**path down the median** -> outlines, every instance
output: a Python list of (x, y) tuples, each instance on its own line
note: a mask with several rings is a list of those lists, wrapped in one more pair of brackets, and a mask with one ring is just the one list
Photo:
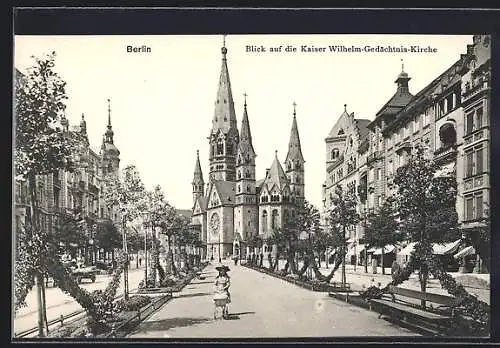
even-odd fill
[(230, 268), (232, 302), (229, 306), (229, 320), (213, 319), (214, 306), (212, 299), (213, 284), (216, 274), (215, 265), (209, 265), (203, 272), (204, 279), (195, 279), (179, 293), (175, 294), (173, 299), (144, 321), (130, 334), (128, 338), (217, 338), (306, 337), (357, 336), (418, 336), (418, 334), (378, 318), (378, 314), (329, 297), (327, 293), (313, 292), (275, 278), (241, 266), (227, 264)]

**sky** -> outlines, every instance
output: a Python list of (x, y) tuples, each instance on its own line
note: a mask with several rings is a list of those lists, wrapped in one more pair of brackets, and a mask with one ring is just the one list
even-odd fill
[[(56, 51), (55, 70), (67, 83), (66, 115), (72, 125), (79, 124), (83, 112), (87, 123), (87, 131), (92, 148), (98, 152), (107, 123), (107, 99), (111, 99), (111, 113), (115, 144), (121, 152), (121, 169), (130, 164), (136, 165), (148, 190), (159, 184), (164, 191), (169, 202), (180, 209), (190, 209), (192, 205), (192, 182), (197, 148), (199, 152), (204, 178), (208, 182), (208, 141), (214, 110), (221, 64), (223, 37), (219, 35), (184, 36), (178, 35), (156, 35), (152, 36), (15, 36), (14, 41), (14, 66), (22, 72), (33, 64), (32, 55), (39, 56)], [(256, 157), (257, 180), (264, 177), (266, 168), (270, 167), (276, 151), (282, 164), (286, 156), (295, 102), (298, 126), (305, 163), (305, 196), (311, 202), (320, 208), (322, 187), (325, 177), (325, 138), (347, 105), (347, 112), (354, 112), (356, 118), (374, 119), (376, 113), (396, 91), (395, 79), (402, 69), (402, 58), (405, 70), (410, 76), (410, 92), (415, 94), (455, 62), (472, 42), (472, 35), (227, 35), (226, 40), (228, 66), (239, 129), (243, 112), (243, 93), (247, 94), (248, 113)], [(370, 52), (363, 49), (367, 47), (407, 47), (409, 52)], [(329, 46), (361, 47), (361, 52), (330, 52)], [(435, 48), (436, 52), (410, 52), (410, 45)], [(127, 46), (142, 47), (152, 48), (150, 53), (127, 52)], [(322, 52), (302, 52), (303, 45), (327, 48)], [(247, 51), (247, 46), (264, 47), (265, 52)], [(284, 52), (287, 46), (296, 47), (296, 52)], [(281, 46), (281, 52), (269, 51)]]

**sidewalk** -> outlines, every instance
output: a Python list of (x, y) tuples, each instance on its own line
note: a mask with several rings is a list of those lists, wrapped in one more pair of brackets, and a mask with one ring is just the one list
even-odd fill
[[(371, 267), (368, 267), (368, 273), (365, 273), (364, 265), (360, 265), (356, 266), (356, 271), (354, 271), (354, 265), (346, 264), (346, 281), (351, 284), (351, 289), (355, 291), (361, 291), (364, 284), (366, 288), (372, 285), (372, 278), (376, 287), (380, 281), (382, 287), (384, 287), (392, 280), (390, 267), (385, 269), (386, 273), (384, 276), (381, 272), (381, 267), (378, 267), (377, 274), (371, 273)], [(463, 285), (469, 293), (478, 297), (478, 299), (490, 304), (490, 274), (460, 273), (448, 273), (454, 278)], [(446, 290), (442, 288), (438, 280), (430, 278), (426, 288), (427, 292), (446, 295), (449, 295)], [(398, 286), (414, 290), (420, 290), (420, 283), (418, 279), (418, 274), (413, 273), (408, 280)], [(487, 283), (488, 287), (470, 287), (466, 281), (470, 279), (476, 279), (480, 282)], [(339, 267), (332, 278), (332, 282), (341, 282), (341, 268)], [(325, 276), (329, 274), (332, 268), (330, 264), (328, 269), (323, 262), (320, 271)], [(281, 270), (284, 266), (286, 261), (280, 259), (279, 266)], [(264, 266), (268, 266), (267, 260), (264, 260)]]
[[(372, 278), (376, 286), (381, 282), (381, 287), (385, 287), (392, 279), (389, 268), (384, 276), (381, 272), (380, 267), (377, 274), (370, 273), (370, 267), (367, 274), (364, 271), (364, 266), (357, 266), (354, 272), (354, 265), (346, 265), (346, 281), (351, 283), (351, 288), (355, 291), (360, 291), (363, 286), (368, 287), (372, 284)], [(471, 294), (476, 296), (481, 300), (489, 304), (490, 302), (490, 289), (470, 287), (463, 284), (466, 290)], [(438, 280), (431, 278), (428, 282), (426, 290), (427, 292), (445, 295), (449, 295), (446, 290), (442, 288)], [(420, 284), (417, 273), (413, 273), (408, 281), (406, 281), (399, 285), (400, 287), (415, 290), (420, 290)], [(453, 278), (458, 279), (458, 283), (464, 277), (473, 277), (478, 276), (477, 278), (489, 281), (489, 274), (473, 274), (449, 273)], [(341, 281), (341, 269), (339, 268), (335, 273), (333, 280), (338, 282)], [(323, 267), (319, 269), (323, 275), (328, 275), (331, 270)]]

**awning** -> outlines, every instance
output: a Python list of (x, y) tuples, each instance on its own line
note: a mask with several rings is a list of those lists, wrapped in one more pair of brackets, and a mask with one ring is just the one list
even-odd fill
[(433, 253), (439, 255), (441, 255), (452, 254), (456, 252), (458, 248), (461, 241), (460, 239), (450, 243), (439, 244), (441, 243), (434, 243), (433, 248)]
[(347, 256), (351, 256), (358, 255), (365, 250), (365, 245), (363, 244), (359, 244), (350, 248), (346, 255)]
[(469, 246), (463, 249), (459, 252), (454, 255), (454, 258), (457, 259), (471, 255), (475, 254), (475, 250), (473, 246)]
[(409, 256), (414, 249), (415, 244), (417, 243), (413, 242), (412, 242), (407, 245), (407, 246), (397, 253), (398, 255), (402, 255)]
[[(386, 245), (384, 248), (384, 254), (388, 254), (394, 251), (395, 250), (395, 246), (393, 245)], [(381, 255), (382, 253), (382, 248), (377, 248), (374, 252), (373, 254), (376, 255)]]
[[(433, 246), (433, 254), (440, 255), (444, 255), (453, 253), (457, 250), (461, 240), (460, 239), (450, 243), (439, 244), (441, 243), (434, 243)], [(409, 256), (414, 249), (416, 244), (416, 242), (411, 242), (404, 248), (400, 251), (399, 250), (398, 255), (402, 255)]]
[(439, 177), (456, 176), (454, 175), (455, 169), (455, 162), (452, 162), (441, 167), (435, 172), (434, 176), (435, 178)]

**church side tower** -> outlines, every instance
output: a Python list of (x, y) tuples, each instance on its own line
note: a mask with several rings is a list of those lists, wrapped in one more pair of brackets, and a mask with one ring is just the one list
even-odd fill
[(210, 168), (209, 178), (210, 182), (217, 181), (236, 181), (236, 154), (239, 138), (233, 98), (231, 88), (226, 56), (227, 52), (224, 38), (224, 44), (222, 48), (222, 64), (217, 95), (215, 103), (215, 111), (210, 136), (208, 137), (210, 146), (209, 156)]
[(304, 174), (304, 165), (305, 161), (302, 154), (301, 147), (296, 118), (296, 104), (294, 103), (293, 119), (290, 138), (289, 142), (288, 151), (285, 162), (286, 166), (286, 173), (290, 182), (290, 186), (293, 196), (297, 202), (301, 202), (305, 199)]
[(120, 152), (114, 144), (114, 133), (112, 129), (111, 120), (111, 114), (110, 99), (108, 99), (108, 123), (101, 147), (101, 161), (103, 178), (109, 175), (119, 176), (119, 167), (120, 157), (119, 159)]
[(237, 151), (237, 156), (236, 173), (237, 177), (236, 192), (236, 198), (234, 228), (235, 234), (239, 233), (241, 239), (246, 241), (253, 235), (257, 234), (258, 228), (258, 211), (256, 197), (255, 159), (256, 155), (253, 147), (247, 109), (246, 94), (245, 95), (244, 112), (240, 132), (240, 139)]
[(193, 202), (193, 206), (199, 197), (203, 197), (204, 191), (204, 182), (199, 157), (199, 152), (197, 149), (197, 156), (195, 165), (194, 176), (192, 184)]
[[(120, 157), (119, 159), (120, 152), (114, 144), (114, 134), (111, 123), (111, 112), (110, 101), (108, 98), (108, 123), (101, 147), (100, 154), (100, 167), (103, 186), (105, 186), (109, 177), (119, 178), (120, 173), (119, 170)], [(104, 197), (101, 196), (100, 202), (101, 212), (101, 219), (106, 216), (115, 222), (119, 222), (119, 211), (118, 207), (109, 208), (106, 204)], [(104, 191), (107, 188), (103, 187)]]

